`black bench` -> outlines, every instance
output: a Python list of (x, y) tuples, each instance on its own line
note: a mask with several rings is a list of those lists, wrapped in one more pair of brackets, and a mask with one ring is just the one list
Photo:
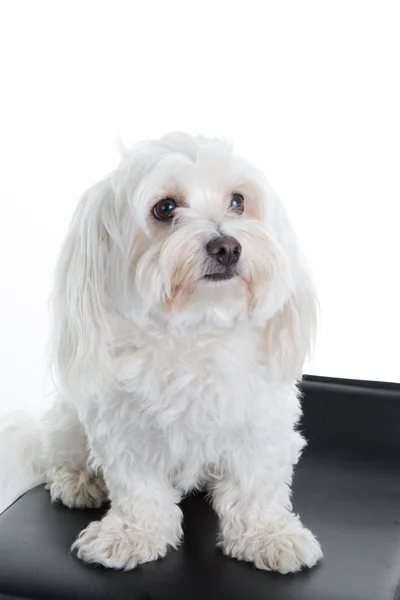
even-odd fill
[(99, 518), (103, 510), (75, 511), (50, 503), (48, 494), (41, 486), (24, 495), (0, 516), (0, 599), (75, 600), (198, 600), (400, 600), (400, 385), (309, 377), (304, 380), (304, 415), (302, 426), (310, 443), (296, 471), (293, 503), (305, 522), (320, 539), (324, 552), (324, 561), (313, 570), (285, 576), (259, 571), (249, 565), (225, 557), (215, 548), (217, 519), (202, 495), (191, 496), (183, 502), (185, 539), (179, 551), (171, 551), (165, 559), (141, 566), (133, 572), (115, 572), (83, 564), (69, 553), (69, 547), (78, 534), (91, 520)]

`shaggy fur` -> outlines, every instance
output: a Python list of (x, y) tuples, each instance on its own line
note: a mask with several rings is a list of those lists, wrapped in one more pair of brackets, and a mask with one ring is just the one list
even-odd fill
[[(221, 141), (172, 133), (159, 140), (139, 144), (126, 152), (117, 170), (87, 192), (80, 203), (61, 252), (53, 300), (54, 358), (60, 393), (38, 427), (28, 421), (3, 425), (2, 438), (9, 448), (11, 435), (18, 428), (18, 445), (12, 448), (13, 466), (7, 475), (8, 501), (25, 486), (45, 481), (52, 497), (70, 507), (100, 506), (108, 497), (112, 505), (103, 520), (90, 523), (72, 546), (81, 560), (125, 570), (164, 556), (169, 548), (177, 548), (182, 538), (182, 515), (178, 502), (192, 489), (207, 488), (219, 521), (218, 546), (229, 556), (254, 563), (255, 567), (287, 573), (313, 566), (322, 556), (317, 540), (292, 511), (290, 496), (292, 473), (305, 442), (295, 427), (301, 414), (296, 384), (314, 333), (316, 304), (307, 266), (279, 199), (258, 170), (233, 154), (231, 148)], [(232, 276), (224, 281), (209, 281), (204, 276), (222, 269), (206, 251), (207, 243), (220, 235), (234, 237), (243, 249)], [(170, 223), (157, 221), (151, 209), (163, 198), (172, 198), (177, 207)], [(244, 198), (243, 214), (231, 206), (234, 193)], [(15, 465), (25, 459), (24, 470)]]

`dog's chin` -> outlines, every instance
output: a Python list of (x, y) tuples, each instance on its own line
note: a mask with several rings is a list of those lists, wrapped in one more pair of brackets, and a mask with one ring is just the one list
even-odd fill
[(238, 319), (242, 319), (246, 317), (249, 308), (246, 281), (237, 273), (218, 273), (218, 276), (208, 273), (209, 277), (202, 276), (189, 286), (182, 286), (174, 297), (166, 303), (167, 313), (178, 315), (181, 325), (187, 317), (189, 324), (199, 324), (213, 325), (213, 327), (232, 325), (236, 323)]
[(212, 303), (220, 303), (221, 301), (232, 300), (230, 301), (240, 300), (244, 297), (246, 288), (243, 279), (237, 271), (236, 272), (232, 272), (210, 273), (204, 276), (198, 281), (195, 292), (193, 295), (193, 299), (205, 300)]

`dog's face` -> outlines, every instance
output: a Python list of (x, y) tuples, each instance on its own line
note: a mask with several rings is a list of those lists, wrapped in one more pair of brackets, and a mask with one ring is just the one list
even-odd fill
[(222, 142), (180, 134), (172, 134), (157, 141), (140, 144), (127, 152), (115, 173), (89, 190), (80, 203), (59, 260), (54, 301), (54, 321), (57, 367), (62, 378), (81, 383), (88, 373), (112, 372), (112, 357), (118, 335), (123, 341), (127, 330), (136, 328), (158, 335), (162, 332), (189, 332), (192, 326), (208, 335), (219, 328), (234, 327), (239, 322), (248, 322), (264, 331), (264, 349), (272, 371), (278, 376), (293, 376), (301, 367), (311, 339), (315, 320), (315, 300), (306, 264), (281, 203), (260, 172), (245, 161), (233, 155), (229, 146)]
[(230, 148), (222, 142), (195, 138), (181, 135), (173, 135), (152, 143), (139, 147), (125, 157), (114, 180), (124, 238), (129, 251), (128, 284), (133, 283), (133, 311), (143, 319), (143, 312), (176, 316), (182, 319), (184, 313), (191, 321), (217, 313), (224, 322), (261, 313), (266, 320), (283, 305), (293, 288), (293, 282), (290, 261), (274, 229), (274, 222), (277, 218), (273, 198), (268, 195), (262, 175), (242, 159), (233, 156)]

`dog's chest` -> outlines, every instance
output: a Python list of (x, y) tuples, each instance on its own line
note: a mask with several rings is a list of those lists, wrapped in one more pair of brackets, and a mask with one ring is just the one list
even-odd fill
[(215, 428), (228, 428), (244, 421), (267, 387), (267, 366), (263, 364), (259, 338), (255, 332), (243, 330), (223, 334), (206, 336), (194, 335), (183, 338), (167, 337), (142, 343), (130, 357), (125, 360), (122, 373), (126, 388), (131, 389), (135, 399), (135, 404), (141, 419), (150, 420), (149, 425), (165, 430), (176, 425), (204, 434)]

